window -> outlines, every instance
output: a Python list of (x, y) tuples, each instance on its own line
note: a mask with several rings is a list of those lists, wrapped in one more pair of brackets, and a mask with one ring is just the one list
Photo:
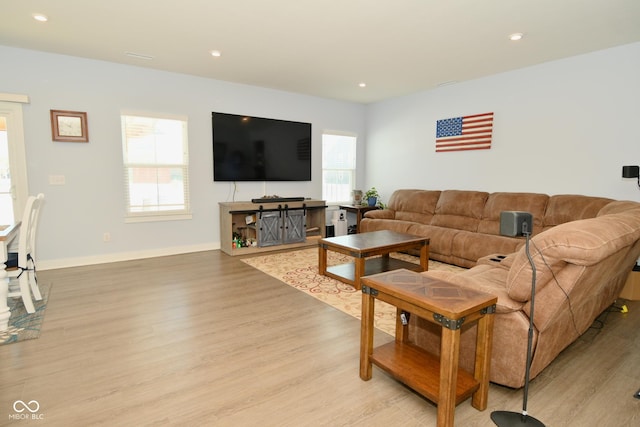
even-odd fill
[(181, 219), (190, 218), (188, 182), (188, 156), (187, 117), (172, 117), (152, 115), (134, 115), (122, 114), (122, 121), (124, 170), (125, 175), (127, 214), (127, 221), (142, 221), (166, 219)]
[(322, 142), (323, 199), (330, 204), (349, 203), (352, 199), (351, 191), (355, 189), (356, 145), (356, 136), (351, 134), (337, 133), (323, 133)]
[(23, 121), (22, 104), (28, 103), (28, 96), (22, 95), (0, 93), (0, 224), (13, 224), (16, 219), (20, 219), (28, 196), (27, 173), (23, 127)]

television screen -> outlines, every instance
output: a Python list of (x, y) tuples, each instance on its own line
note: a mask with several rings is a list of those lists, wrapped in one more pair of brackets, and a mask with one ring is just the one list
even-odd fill
[(298, 122), (213, 112), (212, 114), (214, 181), (311, 181), (311, 124)]

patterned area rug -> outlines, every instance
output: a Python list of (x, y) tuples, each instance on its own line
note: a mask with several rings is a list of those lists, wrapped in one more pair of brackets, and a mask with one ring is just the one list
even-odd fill
[(29, 314), (26, 311), (22, 302), (21, 298), (8, 298), (7, 302), (11, 312), (8, 331), (0, 331), (0, 345), (8, 344), (30, 339), (34, 339), (39, 337), (42, 324), (51, 288), (51, 284), (47, 283), (39, 283), (40, 290), (43, 297), (41, 301), (34, 301), (35, 313)]
[[(350, 315), (359, 319), (361, 318), (361, 292), (351, 286), (331, 278), (318, 274), (318, 250), (313, 248), (254, 257), (242, 259), (242, 261), (251, 266)], [(395, 320), (396, 308), (381, 301), (376, 301), (374, 323), (377, 328), (391, 335), (395, 335)], [(329, 266), (352, 262), (353, 258), (337, 253), (329, 251), (327, 263)], [(429, 270), (438, 270), (461, 271), (465, 269), (459, 267), (429, 260)], [(392, 257), (419, 264), (419, 258), (405, 254), (397, 253), (391, 253)]]

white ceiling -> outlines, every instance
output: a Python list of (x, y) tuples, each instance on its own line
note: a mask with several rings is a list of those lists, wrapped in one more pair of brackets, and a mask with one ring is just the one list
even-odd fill
[[(624, 44), (640, 41), (640, 0), (225, 0), (118, 0), (100, 1), (78, 0), (11, 0), (0, 4), (0, 44), (133, 65), (354, 102), (368, 103), (436, 87), (447, 82), (458, 82)], [(521, 31), (526, 36), (519, 42), (509, 41), (508, 34)], [(36, 22), (31, 15), (37, 12), (47, 14), (49, 22)], [(149, 60), (126, 56), (125, 51), (153, 57)], [(209, 52), (218, 49), (223, 55), (215, 59)], [(366, 82), (366, 88), (359, 87), (360, 82)]]

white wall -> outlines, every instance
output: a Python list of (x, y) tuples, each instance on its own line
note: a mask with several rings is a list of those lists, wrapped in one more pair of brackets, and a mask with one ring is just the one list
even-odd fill
[[(378, 187), (385, 201), (396, 188), (454, 189), (543, 192), (548, 194), (573, 193), (639, 201), (640, 192), (634, 181), (621, 179), (621, 165), (640, 164), (640, 72), (640, 42), (428, 91), (370, 105), (361, 105), (121, 65), (0, 46), (0, 92), (27, 94), (32, 102), (24, 106), (25, 132), (30, 194), (45, 193), (46, 199), (38, 242), (40, 269), (220, 247), (218, 202), (232, 200), (233, 184), (212, 182), (211, 110), (313, 122), (313, 181), (309, 183), (240, 183), (234, 200), (246, 200), (266, 194), (321, 197), (321, 131), (327, 129), (358, 133), (360, 142), (366, 142), (366, 154), (359, 151), (358, 188)], [(189, 116), (191, 183), (193, 219), (188, 221), (124, 224), (124, 213), (120, 118), (121, 108), (181, 114)], [(493, 111), (495, 115), (492, 149), (467, 152), (435, 153), (435, 124), (438, 119)], [(51, 142), (49, 109), (87, 111), (90, 140), (88, 144)], [(49, 175), (65, 175), (65, 186), (50, 186)], [(102, 242), (103, 232), (111, 233), (112, 242)]]
[[(397, 188), (462, 189), (489, 191), (519, 191), (558, 194), (572, 193), (640, 201), (640, 191), (635, 181), (621, 178), (621, 166), (640, 163), (640, 43), (619, 47), (444, 87), (370, 105), (367, 111), (366, 184), (378, 188), (385, 202)], [(461, 152), (435, 153), (435, 126), (437, 120), (486, 112), (495, 112), (492, 149)]]
[[(190, 76), (154, 71), (148, 69), (0, 46), (0, 92), (26, 94), (31, 102), (24, 106), (24, 117), (29, 190), (30, 194), (43, 192), (46, 197), (38, 239), (39, 269), (50, 268), (217, 248), (220, 242), (218, 205), (219, 201), (246, 200), (268, 194), (321, 198), (321, 132), (326, 129), (353, 132), (364, 138), (365, 106)], [(124, 193), (120, 117), (121, 109), (181, 114), (189, 117), (190, 184), (193, 220), (124, 224)], [(290, 183), (239, 183), (235, 195), (232, 183), (214, 183), (212, 177), (212, 144), (211, 111), (217, 111), (308, 122), (312, 122), (312, 182)], [(87, 112), (90, 143), (52, 142), (49, 114), (50, 109)], [(64, 175), (67, 183), (62, 186), (49, 185), (49, 175)], [(111, 242), (103, 242), (104, 232), (111, 233)]]

